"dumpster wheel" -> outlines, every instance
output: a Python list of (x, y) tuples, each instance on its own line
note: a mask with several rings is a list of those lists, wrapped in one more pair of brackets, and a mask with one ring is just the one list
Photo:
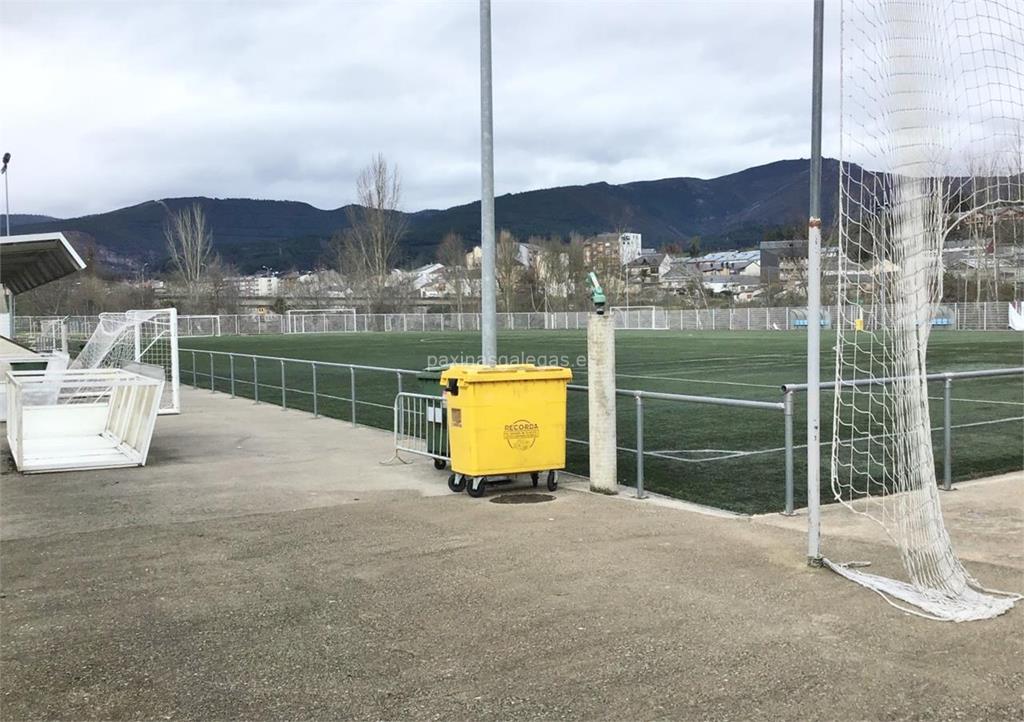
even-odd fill
[(531, 476), (532, 485), (534, 488), (538, 487), (539, 481), (539, 472), (533, 472), (529, 475)]
[(557, 474), (555, 470), (549, 470), (547, 477), (547, 489), (553, 492), (557, 490), (558, 486)]
[(479, 477), (477, 485), (474, 485), (474, 478), (467, 478), (467, 483), (466, 490), (469, 495), (474, 498), (479, 498), (484, 496), (486, 491), (485, 481), (485, 477)]
[(452, 473), (448, 479), (448, 487), (452, 492), (459, 493), (465, 490), (467, 483), (467, 479), (464, 475)]
[(434, 458), (433, 462), (435, 469), (441, 470), (445, 469), (446, 465), (446, 460), (438, 458)]

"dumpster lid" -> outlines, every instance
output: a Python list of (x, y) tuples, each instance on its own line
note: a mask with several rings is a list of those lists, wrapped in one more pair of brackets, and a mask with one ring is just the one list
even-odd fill
[(569, 368), (554, 366), (537, 366), (532, 364), (486, 365), (454, 365), (443, 371), (441, 377), (441, 384), (445, 385), (448, 379), (453, 378), (465, 383), (476, 383), (535, 380), (571, 380), (573, 374)]

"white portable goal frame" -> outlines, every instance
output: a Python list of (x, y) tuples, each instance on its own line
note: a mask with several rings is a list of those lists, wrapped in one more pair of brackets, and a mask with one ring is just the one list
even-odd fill
[(168, 309), (132, 310), (119, 313), (104, 313), (99, 315), (99, 324), (81, 352), (70, 365), (71, 369), (110, 368), (121, 368), (131, 361), (163, 367), (165, 384), (163, 388), (159, 414), (180, 414), (179, 354), (178, 349), (178, 319), (176, 309)]
[(609, 308), (609, 312), (613, 319), (617, 330), (668, 330), (667, 312), (663, 309), (655, 306), (614, 306)]
[[(353, 319), (352, 328), (347, 330), (355, 331), (355, 320), (357, 313), (356, 309), (351, 307), (338, 307), (334, 308), (304, 309), (290, 309), (285, 312), (287, 333), (307, 333), (326, 332), (326, 316), (349, 316)], [(316, 328), (319, 321), (320, 328)]]
[(221, 319), (219, 315), (201, 315), (184, 315), (178, 316), (178, 335), (186, 337), (204, 337), (221, 336)]
[(121, 369), (100, 369), (53, 371), (8, 371), (7, 376), (7, 439), (17, 468), (24, 473), (116, 468), (145, 465), (164, 384), (161, 368), (152, 367), (157, 378)]

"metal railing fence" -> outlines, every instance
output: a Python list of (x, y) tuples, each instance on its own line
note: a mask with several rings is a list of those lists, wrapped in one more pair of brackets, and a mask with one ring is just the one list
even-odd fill
[(450, 461), (450, 449), (443, 416), (446, 412), (445, 398), (425, 394), (402, 392), (395, 395), (393, 429), (395, 453), (402, 451), (429, 457), (438, 462)]
[[(197, 389), (204, 388), (252, 398), (255, 403), (276, 403), (284, 409), (302, 407), (317, 417), (325, 412), (324, 402), (335, 402), (331, 416), (374, 427), (394, 429), (397, 449), (438, 459), (448, 459), (447, 439), (431, 439), (431, 434), (440, 433), (440, 425), (428, 423), (432, 400), (441, 405), (442, 397), (406, 391), (410, 376), (414, 379), (423, 372), (416, 370), (307, 360), (229, 352), (182, 349), (181, 354), (192, 361), (190, 365), (182, 364), (182, 380)], [(785, 454), (787, 474), (792, 472), (792, 409), (779, 402), (666, 393), (632, 389), (617, 389), (617, 395), (634, 399), (635, 414), (635, 446), (618, 446), (619, 451), (635, 456), (636, 495), (641, 498), (645, 495), (645, 459), (680, 460), (667, 452), (646, 449), (644, 423), (646, 401), (694, 404), (783, 412), (786, 444)], [(347, 374), (347, 394), (326, 387), (323, 380), (327, 371), (335, 372), (333, 387), (337, 386), (339, 371)], [(358, 372), (374, 375), (375, 390), (367, 395), (360, 394), (357, 387)], [(390, 411), (386, 421), (381, 414), (360, 418), (358, 407)], [(571, 384), (567, 387), (573, 394), (586, 394), (587, 386)], [(370, 399), (389, 393), (394, 400), (390, 405)], [(588, 440), (569, 436), (568, 443), (587, 446)], [(293, 384), (301, 371), (304, 384)]]
[[(643, 458), (650, 457), (678, 461), (676, 458), (663, 452), (647, 451), (645, 447), (644, 414), (645, 400), (669, 401), (679, 403), (694, 404), (776, 411), (782, 411), (785, 419), (785, 451), (786, 467), (791, 473), (793, 459), (792, 436), (792, 409), (781, 402), (769, 402), (754, 400), (677, 394), (630, 389), (616, 389), (616, 396), (633, 397), (635, 406), (635, 448), (619, 447), (617, 450), (635, 454), (636, 460), (635, 478), (637, 498), (644, 498), (645, 463)], [(589, 387), (570, 383), (567, 389), (572, 392), (587, 393)], [(588, 446), (590, 441), (568, 437), (566, 442)]]
[[(179, 316), (179, 337), (375, 332), (451, 332), (480, 330), (480, 315), (476, 313), (403, 313), (385, 314), (317, 313), (285, 315), (253, 314)], [(740, 307), (735, 308), (685, 309), (658, 308), (619, 313), (618, 327), (623, 330), (665, 330), (669, 331), (718, 330), (747, 331), (806, 330), (806, 309), (799, 307)], [(1009, 328), (1009, 306), (1007, 302), (948, 303), (937, 307), (932, 327), (937, 330), (997, 330)], [(500, 313), (496, 316), (499, 330), (585, 330), (589, 311)], [(822, 306), (822, 317), (828, 325), (841, 322), (851, 325), (859, 318), (870, 331), (875, 317), (855, 307)], [(50, 316), (16, 316), (14, 332), (18, 339), (31, 338), (39, 334), (47, 322), (59, 318)], [(98, 322), (95, 316), (63, 316), (69, 338), (83, 339), (91, 335)]]
[[(199, 387), (254, 399), (254, 403), (274, 403), (285, 409), (294, 408), (350, 421), (354, 425), (365, 425), (395, 431), (398, 449), (447, 460), (447, 439), (431, 439), (429, 433), (440, 432), (440, 426), (431, 423), (429, 408), (440, 406), (442, 397), (408, 391), (421, 372), (417, 370), (216, 351), (182, 349), (181, 354), (192, 361), (190, 366), (182, 365), (182, 381)], [(644, 497), (648, 460), (680, 462), (679, 452), (650, 449), (645, 424), (650, 404), (705, 405), (782, 413), (782, 446), (755, 453), (782, 453), (784, 500), (782, 513), (793, 514), (795, 507), (795, 448), (794, 434), (795, 396), (806, 390), (807, 384), (783, 384), (780, 402), (655, 392), (636, 389), (616, 389), (617, 396), (633, 399), (633, 445), (619, 445), (618, 451), (635, 456), (636, 496)], [(943, 382), (943, 489), (952, 489), (952, 390), (954, 381), (1024, 375), (1024, 367), (993, 369), (928, 374), (928, 381)], [(851, 382), (843, 385), (886, 384), (894, 379), (876, 379)], [(567, 387), (572, 395), (585, 395), (587, 386), (572, 383)], [(586, 448), (588, 440), (570, 435), (566, 440), (573, 445)], [(1015, 417), (982, 423), (999, 423), (1024, 419)], [(836, 387), (832, 381), (819, 385), (826, 390)], [(400, 408), (399, 399), (408, 399), (411, 405)], [(684, 418), (673, 411), (672, 418)]]
[[(1019, 375), (1024, 377), (1024, 367), (1009, 367), (1005, 368), (952, 372), (943, 372), (928, 374), (924, 377), (927, 382), (943, 381), (943, 418), (942, 422), (943, 444), (943, 490), (952, 490), (952, 390), (954, 380), (961, 380), (1006, 377)], [(818, 385), (820, 389), (831, 390), (837, 387), (852, 388), (868, 386), (889, 385), (898, 381), (905, 380), (909, 377), (880, 377), (837, 382), (823, 382)], [(782, 389), (787, 405), (793, 407), (793, 393), (805, 392), (809, 385), (805, 383), (783, 384)], [(787, 499), (791, 498), (792, 478), (787, 476)], [(1024, 416), (1002, 419), (1001, 422), (1024, 421)], [(787, 503), (787, 511), (792, 513), (792, 508)]]

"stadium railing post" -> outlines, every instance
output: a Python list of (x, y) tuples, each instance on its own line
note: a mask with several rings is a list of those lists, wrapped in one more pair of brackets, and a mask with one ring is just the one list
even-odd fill
[(788, 390), (784, 392), (784, 402), (785, 464), (785, 504), (784, 515), (790, 516), (794, 514), (794, 460), (793, 437), (793, 391)]
[(350, 366), (350, 391), (351, 413), (351, 421), (353, 426), (357, 426), (356, 415), (356, 390), (355, 371), (354, 367)]
[(400, 395), (403, 391), (402, 384), (402, 375), (400, 371), (396, 371), (397, 387), (397, 391)]
[(944, 476), (943, 483), (943, 490), (948, 491), (952, 491), (951, 480), (951, 461), (952, 457), (951, 448), (951, 393), (953, 379), (951, 375), (946, 375), (944, 382), (944, 410), (943, 427), (944, 435), (943, 472)]
[(214, 362), (214, 356), (211, 351), (209, 354), (210, 380), (210, 391), (213, 392), (215, 391), (215, 385)]
[(192, 358), (192, 369), (193, 387), (198, 389), (196, 369), (197, 362), (196, 359), (196, 352), (192, 350), (191, 354)]
[(636, 409), (636, 453), (637, 457), (636, 462), (636, 498), (641, 499), (645, 498), (644, 484), (644, 436), (643, 413), (643, 398), (640, 392), (635, 393)]
[(315, 362), (311, 362), (312, 380), (312, 396), (313, 412), (314, 418), (318, 418), (318, 405), (317, 382), (317, 365)]
[(229, 363), (230, 385), (230, 397), (235, 399), (235, 381), (234, 358), (234, 354), (229, 352)]
[(287, 410), (286, 397), (286, 381), (285, 362), (282, 358), (280, 362), (281, 390), (281, 401), (282, 411)]
[(253, 360), (253, 375), (254, 397), (254, 403), (259, 404), (259, 394), (258, 387), (259, 389), (258, 378), (258, 368), (257, 357), (254, 356), (252, 360)]

